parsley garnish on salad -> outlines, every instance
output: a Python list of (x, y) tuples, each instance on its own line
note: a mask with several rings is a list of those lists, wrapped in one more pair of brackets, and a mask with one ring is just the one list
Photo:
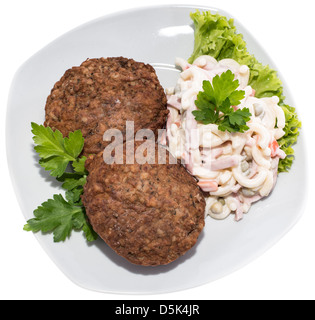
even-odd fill
[(218, 125), (218, 129), (222, 131), (237, 132), (244, 132), (250, 128), (245, 123), (250, 120), (251, 113), (250, 113), (248, 108), (234, 110), (232, 106), (236, 106), (240, 104), (240, 100), (244, 99), (245, 93), (243, 90), (236, 90), (239, 85), (239, 81), (234, 79), (233, 73), (229, 70), (214, 77), (212, 83), (209, 81), (203, 81), (203, 91), (200, 91), (195, 102), (198, 109), (192, 112), (196, 120), (205, 124), (213, 123)]
[(195, 39), (193, 52), (188, 62), (192, 63), (196, 58), (202, 55), (209, 55), (213, 57), (217, 60), (228, 59), (228, 58), (236, 60), (239, 64), (249, 66), (250, 72), (249, 85), (256, 91), (255, 96), (258, 98), (278, 96), (280, 100), (279, 104), (285, 113), (286, 125), (284, 129), (285, 134), (278, 142), (280, 147), (287, 155), (285, 159), (280, 159), (278, 170), (279, 172), (288, 171), (292, 165), (294, 155), (294, 151), (292, 145), (296, 143), (301, 125), (294, 107), (288, 106), (284, 101), (283, 88), (282, 83), (278, 76), (276, 71), (267, 66), (265, 66), (261, 63), (251, 54), (247, 50), (246, 43), (243, 38), (242, 34), (237, 33), (236, 27), (234, 25), (234, 21), (218, 14), (213, 14), (209, 11), (201, 12), (198, 10), (190, 15), (194, 23), (195, 29)]
[(57, 130), (55, 131), (48, 127), (32, 123), (33, 140), (37, 144), (34, 148), (40, 157), (39, 164), (61, 183), (62, 181), (62, 188), (66, 190), (65, 194), (65, 198), (60, 194), (54, 195), (53, 198), (46, 201), (34, 211), (35, 218), (29, 219), (23, 230), (36, 232), (41, 231), (44, 233), (53, 232), (55, 242), (65, 241), (71, 234), (71, 230), (81, 230), (84, 232), (86, 239), (90, 242), (97, 239), (97, 235), (92, 228), (87, 219), (84, 207), (81, 202), (81, 196), (83, 192), (83, 187), (86, 182), (87, 172), (84, 166), (86, 156), (80, 156), (84, 143), (84, 139), (80, 130), (70, 133), (69, 136), (64, 138), (61, 132)]

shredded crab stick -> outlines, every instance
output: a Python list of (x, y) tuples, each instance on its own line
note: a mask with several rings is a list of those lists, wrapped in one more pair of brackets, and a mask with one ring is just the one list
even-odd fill
[(271, 151), (271, 157), (275, 157), (277, 155), (277, 151), (279, 147), (279, 145), (277, 141), (275, 140), (273, 140), (269, 145), (269, 147)]
[(212, 171), (217, 171), (225, 169), (234, 167), (238, 165), (239, 163), (239, 157), (235, 155), (231, 156), (221, 157), (219, 159), (211, 162), (210, 165)]
[[(271, 97), (259, 99), (255, 96), (255, 91), (248, 85), (249, 75), (249, 67), (240, 65), (232, 59), (226, 59), (219, 61), (209, 56), (200, 56), (191, 64), (181, 58), (176, 58), (176, 64), (183, 70), (175, 87), (166, 89), (169, 113), (167, 123), (167, 145), (170, 152), (176, 157), (183, 160), (186, 168), (198, 181), (199, 187), (207, 194), (206, 201), (206, 214), (217, 219), (223, 219), (233, 212), (237, 221), (243, 219), (243, 214), (248, 212), (253, 203), (270, 194), (276, 183), (279, 159), (285, 158), (286, 154), (281, 150), (277, 141), (284, 135), (285, 117), (283, 110), (279, 105), (279, 97)], [(238, 108), (248, 108), (252, 115), (246, 126), (250, 128), (243, 133), (238, 132), (234, 133), (220, 131), (216, 124), (203, 124), (196, 121), (192, 112), (197, 109), (195, 102), (198, 94), (202, 89), (203, 81), (207, 79), (211, 82), (214, 77), (221, 74), (230, 69), (239, 83), (239, 90), (245, 90), (245, 96)]]
[(198, 182), (198, 186), (205, 192), (214, 192), (218, 190), (218, 183), (216, 181), (212, 180), (202, 180)]
[(286, 154), (282, 151), (284, 150), (281, 150), (277, 141), (275, 140), (274, 140), (270, 143), (269, 147), (271, 150), (271, 157), (273, 158), (278, 156), (280, 159), (284, 159), (286, 156)]

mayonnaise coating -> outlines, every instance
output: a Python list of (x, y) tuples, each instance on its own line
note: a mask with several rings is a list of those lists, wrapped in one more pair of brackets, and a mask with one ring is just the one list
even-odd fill
[[(287, 157), (276, 141), (284, 135), (285, 117), (283, 110), (279, 105), (279, 97), (259, 98), (255, 97), (255, 91), (248, 84), (250, 71), (247, 66), (238, 64), (235, 60), (229, 59), (218, 61), (209, 56), (200, 56), (191, 64), (181, 58), (176, 58), (176, 64), (181, 67), (182, 71), (175, 87), (167, 90), (168, 105), (169, 113), (167, 124), (167, 145), (169, 150), (176, 158), (181, 159), (188, 171), (196, 178), (201, 189), (208, 194), (206, 201), (206, 214), (216, 219), (224, 219), (231, 213), (235, 213), (235, 219), (239, 221), (250, 208), (251, 204), (269, 195), (276, 183), (279, 159)], [(204, 80), (212, 81), (215, 76), (221, 74), (230, 69), (239, 83), (238, 90), (245, 90), (245, 96), (238, 108), (248, 108), (252, 115), (246, 126), (250, 128), (243, 133), (237, 132), (232, 133), (220, 131), (217, 124), (209, 124), (205, 125), (196, 121), (192, 112), (197, 109), (195, 101), (199, 92), (203, 90), (202, 85)]]

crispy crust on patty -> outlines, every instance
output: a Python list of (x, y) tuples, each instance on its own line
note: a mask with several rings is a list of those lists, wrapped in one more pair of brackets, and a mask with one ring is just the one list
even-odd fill
[(80, 129), (85, 139), (85, 143), (83, 151), (83, 155), (95, 154), (103, 150), (110, 143), (102, 140), (105, 131), (111, 128), (119, 129), (124, 135), (125, 140), (126, 121), (135, 121), (135, 133), (140, 129), (151, 129), (157, 138), (157, 129), (164, 128), (167, 114), (168, 114), (166, 97), (154, 70), (151, 65), (121, 57), (88, 59), (79, 66), (67, 70), (60, 80), (56, 83), (47, 99), (45, 109), (46, 113), (44, 125), (50, 127), (54, 130), (58, 129), (65, 137), (71, 132)]
[[(184, 254), (195, 245), (199, 235), (204, 226), (205, 201), (202, 193), (193, 177), (180, 164), (145, 164), (121, 165), (115, 164), (109, 165), (104, 162), (102, 152), (97, 155), (89, 158), (85, 164), (89, 173), (82, 198), (88, 217), (93, 228), (99, 235), (114, 251), (134, 264), (146, 266), (154, 266), (167, 264), (175, 260)], [(155, 156), (157, 162), (157, 146)], [(168, 153), (166, 151), (168, 163)]]

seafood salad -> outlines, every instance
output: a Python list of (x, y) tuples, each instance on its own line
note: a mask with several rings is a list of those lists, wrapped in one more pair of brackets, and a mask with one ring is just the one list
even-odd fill
[[(279, 105), (279, 98), (276, 96), (259, 98), (255, 97), (255, 91), (248, 83), (250, 74), (250, 70), (247, 65), (241, 65), (233, 59), (224, 59), (219, 61), (208, 55), (203, 55), (195, 59), (192, 64), (181, 58), (176, 58), (176, 65), (180, 67), (182, 71), (175, 87), (166, 89), (169, 112), (167, 124), (167, 144), (170, 151), (176, 158), (180, 159), (188, 171), (198, 180), (198, 184), (206, 195), (206, 214), (216, 219), (224, 219), (231, 213), (235, 213), (235, 220), (239, 221), (243, 218), (243, 214), (249, 211), (251, 204), (269, 195), (275, 186), (277, 178), (279, 159), (283, 159), (287, 156), (276, 141), (284, 136), (285, 116), (283, 109)], [(244, 97), (238, 106), (233, 106), (234, 110), (246, 108), (250, 111), (251, 116), (246, 124), (248, 128), (245, 132), (231, 132), (219, 130), (218, 125), (213, 123), (204, 124), (196, 120), (193, 113), (197, 108), (195, 103), (198, 93), (202, 91), (204, 81), (212, 81), (215, 76), (220, 75), (227, 70), (231, 71), (239, 84), (239, 90), (244, 90)]]

